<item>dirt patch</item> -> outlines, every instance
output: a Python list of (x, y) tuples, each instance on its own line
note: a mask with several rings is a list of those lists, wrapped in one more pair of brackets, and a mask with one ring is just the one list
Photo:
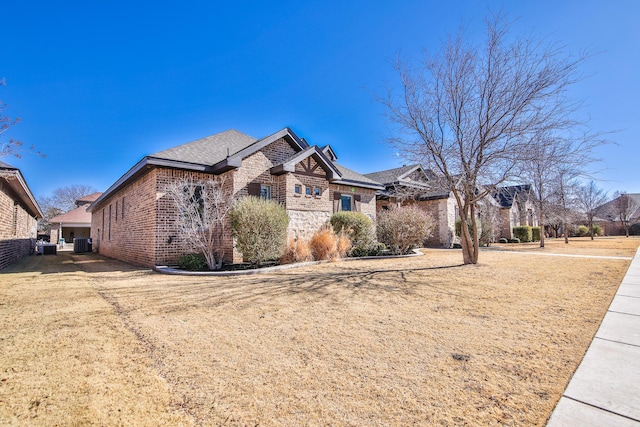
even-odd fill
[[(32, 257), (0, 275), (0, 301), (3, 355), (0, 389), (0, 418), (14, 423), (57, 424), (130, 424), (279, 425), (544, 425), (595, 333), (628, 266), (627, 260), (531, 256), (525, 253), (482, 252), (478, 266), (462, 266), (460, 251), (430, 250), (421, 258), (340, 262), (257, 276), (225, 277), (164, 276), (92, 255), (76, 256), (51, 267), (67, 271), (39, 273), (48, 257)], [(583, 254), (607, 255), (632, 256), (640, 241), (607, 239), (610, 249), (584, 242)], [(548, 244), (545, 252), (561, 251)]]

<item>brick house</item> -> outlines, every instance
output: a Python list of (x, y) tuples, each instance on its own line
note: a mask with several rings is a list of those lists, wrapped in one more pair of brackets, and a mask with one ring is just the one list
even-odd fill
[(459, 215), (456, 200), (433, 171), (414, 164), (392, 169), (366, 174), (369, 178), (379, 182), (386, 188), (377, 195), (377, 210), (388, 209), (390, 205), (408, 203), (416, 204), (431, 214), (435, 222), (435, 228), (432, 234), (425, 243), (426, 246), (439, 247), (451, 247), (455, 234), (455, 222)]
[[(459, 217), (458, 207), (456, 201), (451, 192), (436, 173), (429, 169), (425, 169), (417, 164), (366, 174), (369, 178), (381, 183), (386, 188), (377, 194), (377, 210), (387, 209), (390, 205), (411, 203), (419, 206), (432, 215), (435, 222), (435, 228), (430, 238), (425, 242), (425, 246), (440, 247), (450, 247), (458, 240), (455, 236), (455, 224)], [(523, 225), (535, 225), (535, 210), (533, 205), (532, 190), (530, 185), (500, 187), (492, 196), (487, 196), (479, 210), (488, 208), (497, 209), (498, 237), (512, 238), (512, 230), (514, 226)]]
[(96, 200), (102, 193), (96, 192), (85, 196), (75, 201), (76, 208), (54, 217), (50, 219), (51, 227), (50, 241), (54, 243), (58, 242), (60, 238), (64, 238), (67, 243), (73, 243), (75, 238), (89, 238), (91, 234), (91, 214), (88, 210), (89, 205)]
[(603, 230), (604, 235), (625, 235), (625, 230), (620, 220), (622, 210), (624, 212), (623, 217), (627, 217), (629, 225), (640, 224), (640, 193), (625, 193), (626, 200), (623, 199), (623, 194), (595, 208), (593, 213), (595, 214), (594, 223), (600, 226)]
[(519, 185), (499, 187), (494, 196), (498, 203), (500, 208), (499, 215), (499, 237), (509, 238), (513, 238), (513, 227), (520, 226), (538, 226), (536, 210), (533, 195), (533, 190), (531, 185)]
[[(289, 235), (307, 237), (324, 225), (333, 213), (342, 210), (351, 210), (363, 212), (375, 220), (376, 210), (376, 191), (384, 189), (378, 182), (336, 163), (337, 157), (330, 146), (311, 145), (299, 137), (288, 127), (261, 139), (256, 139), (233, 129), (146, 156), (121, 177), (89, 207), (92, 217), (91, 235), (94, 249), (103, 255), (147, 267), (176, 264), (181, 255), (192, 252), (181, 240), (176, 231), (177, 211), (164, 190), (172, 181), (185, 177), (196, 179), (221, 178), (229, 191), (238, 196), (254, 195), (276, 200), (285, 207), (290, 218)], [(233, 241), (228, 226), (224, 246), (229, 262), (241, 262), (243, 256), (233, 250)]]
[(41, 210), (19, 169), (0, 161), (0, 269), (3, 269), (14, 262), (27, 255), (35, 248), (35, 240), (37, 236), (37, 219), (43, 217)]

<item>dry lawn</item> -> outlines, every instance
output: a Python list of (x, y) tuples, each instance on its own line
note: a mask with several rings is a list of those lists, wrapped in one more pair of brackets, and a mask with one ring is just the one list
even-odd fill
[[(483, 252), (478, 266), (462, 266), (459, 251), (426, 250), (423, 257), (387, 260), (336, 262), (264, 275), (225, 277), (164, 276), (94, 255), (63, 254), (28, 258), (0, 273), (0, 424), (17, 425), (424, 425), (544, 425), (596, 331), (629, 264), (629, 260), (530, 255), (532, 245), (508, 245), (523, 253)], [(543, 252), (633, 257), (640, 239), (572, 240), (569, 245), (550, 240)]]

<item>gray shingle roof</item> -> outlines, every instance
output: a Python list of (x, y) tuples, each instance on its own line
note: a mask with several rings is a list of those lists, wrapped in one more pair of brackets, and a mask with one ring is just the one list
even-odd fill
[(334, 164), (342, 176), (342, 180), (347, 181), (351, 181), (371, 185), (375, 186), (382, 187), (381, 183), (370, 178), (357, 172), (336, 163)]
[(523, 197), (526, 202), (532, 190), (532, 185), (526, 184), (524, 185), (519, 185), (500, 187), (495, 191), (494, 197), (498, 202), (501, 207), (506, 208), (511, 208), (516, 197), (517, 196)]
[(250, 136), (234, 130), (228, 130), (223, 132), (175, 147), (152, 154), (148, 157), (207, 165), (213, 165), (222, 161), (229, 155), (232, 155), (251, 145), (258, 140)]
[(0, 161), (0, 168), (11, 169), (16, 169), (15, 167), (8, 164), (4, 162)]
[[(594, 211), (597, 217), (604, 220), (614, 221), (619, 220), (620, 214), (619, 209), (617, 205), (618, 197), (594, 209)], [(635, 208), (634, 212), (630, 216), (631, 219), (640, 218), (640, 193), (627, 193), (626, 196), (628, 196), (630, 200), (629, 206), (631, 209)]]
[(421, 166), (421, 165), (413, 164), (415, 165), (406, 165), (401, 167), (365, 174), (365, 176), (382, 184), (388, 184), (393, 183), (398, 181), (406, 174)]

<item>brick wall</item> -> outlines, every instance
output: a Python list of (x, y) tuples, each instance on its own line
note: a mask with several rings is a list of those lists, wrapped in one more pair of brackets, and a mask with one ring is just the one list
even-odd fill
[(94, 250), (106, 256), (126, 261), (133, 264), (150, 267), (155, 265), (156, 198), (158, 197), (156, 183), (157, 169), (152, 169), (144, 175), (111, 195), (98, 209), (92, 211), (92, 221), (91, 234)]
[[(107, 256), (143, 266), (175, 265), (181, 255), (196, 251), (180, 238), (176, 225), (177, 213), (173, 203), (164, 191), (171, 182), (189, 176), (195, 179), (209, 180), (212, 175), (166, 168), (154, 168), (132, 183), (117, 191), (101, 204), (100, 208), (92, 212), (92, 237), (95, 250)], [(360, 195), (359, 210), (375, 219), (375, 191), (338, 185), (329, 185), (325, 172), (318, 168), (314, 177), (304, 173), (302, 166), (296, 168), (296, 173), (277, 176), (271, 175), (270, 168), (283, 162), (295, 154), (295, 150), (283, 139), (279, 139), (268, 146), (244, 159), (241, 168), (224, 174), (217, 179), (222, 179), (225, 187), (239, 197), (249, 195), (249, 184), (267, 184), (271, 186), (271, 198), (285, 205), (290, 215), (290, 233), (313, 233), (325, 223), (333, 212), (333, 195), (335, 191)], [(227, 222), (224, 242), (225, 262), (242, 262), (242, 255), (235, 250), (230, 226)], [(321, 188), (320, 196), (305, 196), (304, 187)], [(294, 189), (296, 184), (303, 185), (303, 195), (296, 195)]]
[(37, 220), (29, 214), (25, 207), (4, 180), (0, 179), (0, 270), (29, 254), (35, 245), (36, 232), (37, 228)]

